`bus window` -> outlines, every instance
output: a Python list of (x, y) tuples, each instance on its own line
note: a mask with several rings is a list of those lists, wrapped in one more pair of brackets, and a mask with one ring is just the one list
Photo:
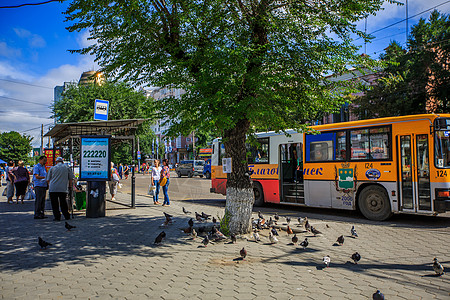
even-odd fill
[(390, 151), (389, 150), (389, 127), (382, 127), (380, 128), (376, 128), (370, 129), (370, 154), (372, 159), (388, 159)]
[(249, 146), (247, 143), (247, 147), (249, 154), (249, 155), (247, 159), (249, 164), (256, 163), (268, 163), (269, 161), (269, 138), (262, 138), (257, 140), (257, 142), (258, 142), (256, 146)]
[(362, 129), (358, 130), (352, 130), (351, 133), (351, 159), (354, 160), (366, 159), (370, 159), (369, 154), (369, 130), (367, 129)]
[(223, 143), (220, 143), (219, 150), (220, 148), (219, 153), (219, 160), (218, 164), (221, 165), (222, 165), (222, 160), (225, 156), (226, 157), (225, 147)]
[(450, 165), (450, 131), (437, 130), (436, 133), (435, 137), (436, 153), (436, 166), (439, 168), (448, 168)]
[(336, 160), (347, 160), (346, 153), (346, 132), (344, 131), (340, 131), (336, 133)]
[(310, 161), (328, 161), (332, 160), (332, 152), (333, 154), (332, 147), (332, 142), (330, 141), (322, 141), (320, 142), (311, 142), (310, 145)]

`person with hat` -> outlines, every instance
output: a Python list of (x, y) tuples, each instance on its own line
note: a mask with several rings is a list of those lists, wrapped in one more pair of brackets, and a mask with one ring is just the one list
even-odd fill
[(49, 193), (54, 217), (54, 221), (61, 221), (61, 212), (67, 221), (71, 218), (68, 210), (67, 196), (68, 192), (68, 187), (72, 186), (72, 182), (74, 178), (73, 172), (69, 167), (65, 165), (62, 157), (58, 157), (56, 160), (56, 165), (51, 168), (47, 173), (46, 180), (49, 186)]

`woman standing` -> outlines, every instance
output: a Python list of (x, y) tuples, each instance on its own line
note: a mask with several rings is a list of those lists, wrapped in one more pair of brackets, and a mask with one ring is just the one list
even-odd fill
[(111, 200), (115, 201), (115, 196), (117, 193), (117, 188), (119, 181), (119, 176), (113, 162), (111, 162), (111, 179), (109, 182), (109, 188), (111, 196)]
[(161, 176), (160, 180), (161, 182), (164, 178), (166, 179), (166, 183), (163, 185), (162, 186), (164, 197), (164, 201), (162, 206), (170, 206), (170, 203), (168, 193), (169, 180), (170, 176), (170, 172), (168, 164), (168, 159), (164, 159), (163, 162), (163, 166), (161, 172)]
[(14, 183), (16, 190), (16, 202), (18, 205), (19, 201), (19, 195), (21, 198), (21, 202), (23, 205), (24, 201), (24, 197), (30, 180), (30, 176), (28, 170), (24, 167), (24, 163), (21, 159), (18, 163), (18, 167), (17, 167), (13, 169)]
[(128, 179), (129, 173), (129, 171), (130, 169), (128, 164), (127, 163), (124, 167), (124, 171), (125, 179)]
[(161, 173), (162, 169), (160, 166), (160, 161), (156, 159), (154, 162), (154, 166), (152, 167), (151, 174), (152, 179), (151, 181), (152, 189), (154, 185), (156, 188), (153, 195), (154, 204), (158, 205), (159, 203), (158, 199), (160, 187), (159, 181), (161, 177)]

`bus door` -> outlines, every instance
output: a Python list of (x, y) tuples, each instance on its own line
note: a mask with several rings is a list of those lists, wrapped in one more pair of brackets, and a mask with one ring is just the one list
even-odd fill
[(400, 205), (400, 210), (408, 212), (431, 212), (431, 206), (430, 172), (429, 167), (429, 147), (428, 134), (412, 134), (410, 135), (402, 135), (398, 136), (399, 178)]
[(289, 143), (287, 144), (281, 144), (279, 151), (280, 155), (279, 160), (279, 165), (281, 170), (280, 183), (281, 197), (280, 202), (295, 204), (305, 204), (304, 195), (303, 175), (302, 148), (302, 143)]

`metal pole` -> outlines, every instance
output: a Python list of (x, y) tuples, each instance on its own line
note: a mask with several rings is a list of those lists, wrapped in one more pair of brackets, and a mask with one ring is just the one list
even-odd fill
[[(140, 153), (139, 138), (139, 136), (137, 136), (137, 149), (138, 153)], [(140, 173), (140, 166), (141, 166), (140, 162), (140, 158), (138, 156), (138, 173)]]
[[(73, 152), (73, 138), (70, 138), (69, 142), (70, 150), (70, 162), (72, 165), (72, 172), (74, 175), (74, 169)], [(70, 205), (71, 209), (72, 219), (74, 218), (73, 203), (73, 193), (74, 193), (73, 189), (73, 185), (74, 181), (73, 180), (71, 188), (69, 190), (70, 196), (69, 194)]]
[(44, 152), (43, 151), (44, 145), (43, 138), (44, 140), (43, 135), (44, 128), (42, 123), (41, 125), (41, 138), (40, 151), (40, 155), (43, 155)]
[(195, 152), (195, 129), (193, 132), (193, 159), (195, 160), (196, 159)]
[[(367, 34), (367, 16), (366, 14), (365, 21), (365, 34)], [(364, 54), (367, 54), (366, 47), (367, 42), (365, 39), (364, 46)]]
[(132, 185), (131, 190), (131, 207), (134, 208), (135, 208), (135, 154), (136, 156), (135, 149), (135, 138), (133, 135), (132, 146), (132, 174), (131, 181)]
[(408, 0), (406, 0), (406, 6), (405, 4), (406, 14), (406, 39), (405, 43), (409, 42), (408, 41), (408, 28), (409, 30), (408, 25)]

